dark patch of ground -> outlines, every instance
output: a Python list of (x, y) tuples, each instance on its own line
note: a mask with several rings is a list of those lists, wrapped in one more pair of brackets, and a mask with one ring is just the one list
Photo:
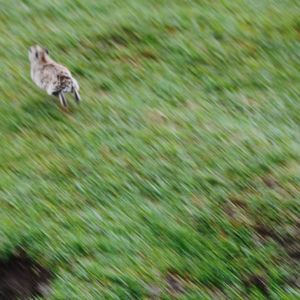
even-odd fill
[(45, 296), (49, 291), (49, 284), (52, 276), (51, 272), (40, 265), (27, 256), (25, 252), (22, 251), (16, 255), (12, 255), (8, 260), (0, 261), (0, 300), (28, 299), (32, 297), (41, 297)]

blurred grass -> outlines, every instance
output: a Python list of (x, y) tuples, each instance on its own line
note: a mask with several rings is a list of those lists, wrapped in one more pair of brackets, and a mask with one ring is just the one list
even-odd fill
[[(300, 179), (299, 99), (300, 61), (300, 4), (295, 0), (211, 1), (207, 0), (181, 1), (94, 0), (10, 1), (0, 0), (0, 143), (0, 253), (4, 256), (21, 245), (36, 259), (53, 270), (56, 276), (52, 286), (51, 299), (145, 299), (155, 297), (154, 291), (160, 290), (161, 299), (265, 299), (299, 299), (300, 215), (299, 203)], [(67, 65), (81, 84), (82, 105), (78, 107), (70, 100), (72, 111), (67, 115), (61, 112), (53, 99), (35, 87), (30, 78), (27, 50), (35, 42), (47, 47), (54, 59)], [(264, 290), (246, 281), (252, 276), (263, 276), (271, 295), (264, 295)], [(166, 278), (175, 273), (183, 290), (177, 293)]]

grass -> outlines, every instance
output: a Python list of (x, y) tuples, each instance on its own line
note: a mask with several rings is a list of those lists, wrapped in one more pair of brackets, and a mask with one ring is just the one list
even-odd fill
[[(0, 200), (0, 255), (5, 257), (21, 246), (36, 260), (54, 272), (50, 299), (152, 299), (159, 293), (162, 299), (300, 299), (299, 273), (300, 269), (300, 205), (300, 104), (299, 100), (300, 62), (300, 6), (297, 0), (182, 1), (128, 0), (5, 1), (0, 0)], [(37, 43), (48, 48), (52, 57), (68, 66), (81, 85), (82, 106), (71, 102), (71, 113), (64, 114), (53, 99), (34, 86), (29, 76), (28, 47)]]

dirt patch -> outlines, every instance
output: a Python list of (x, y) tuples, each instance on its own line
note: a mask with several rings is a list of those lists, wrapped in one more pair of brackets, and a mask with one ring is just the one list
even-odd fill
[(158, 110), (150, 110), (152, 111), (148, 111), (146, 114), (147, 121), (149, 121), (149, 123), (156, 125), (161, 125), (167, 122), (168, 119), (166, 115), (162, 112)]
[(271, 189), (275, 189), (280, 186), (278, 182), (272, 177), (270, 176), (265, 176), (267, 177), (263, 177), (262, 179), (265, 185)]
[(280, 233), (278, 232), (274, 229), (265, 225), (266, 224), (257, 223), (254, 227), (255, 230), (258, 235), (263, 239), (267, 239), (271, 238), (272, 239), (281, 245), (287, 254), (290, 258), (295, 260), (300, 261), (300, 231), (298, 227), (294, 227), (288, 231)]
[(144, 59), (153, 60), (157, 61), (159, 59), (158, 54), (154, 51), (150, 49), (145, 49), (140, 52), (140, 56), (144, 58)]
[(291, 287), (296, 289), (300, 289), (300, 277), (299, 273), (300, 269), (295, 268), (295, 270), (286, 280), (286, 287)]
[(50, 271), (44, 268), (40, 265), (36, 263), (30, 258), (23, 251), (16, 254), (18, 255), (13, 255), (6, 260), (0, 261), (0, 300), (10, 300), (19, 299), (23, 300), (28, 299), (39, 296), (40, 297), (46, 296), (49, 292), (49, 284), (52, 276)]
[(265, 296), (269, 296), (270, 292), (268, 282), (266, 277), (262, 275), (252, 275), (245, 280), (244, 279), (244, 284), (247, 290), (252, 289), (250, 288), (255, 287), (261, 291)]
[[(292, 226), (286, 227), (284, 230), (279, 228), (277, 230), (274, 228), (265, 224), (260, 223), (256, 223), (254, 228), (261, 242), (267, 241), (271, 239), (279, 244), (283, 252), (286, 254), (285, 259), (285, 263), (290, 267), (292, 272), (285, 278), (285, 283), (287, 287), (300, 288), (300, 278), (299, 274), (300, 266), (300, 229), (297, 225), (297, 223)], [(258, 280), (253, 280), (249, 282), (255, 282), (251, 285), (257, 285), (263, 288), (264, 284)]]
[(157, 300), (161, 299), (161, 292), (162, 292), (160, 287), (156, 285), (152, 284), (153, 285), (147, 285), (146, 288), (147, 291), (149, 296), (149, 300)]
[(277, 241), (279, 240), (279, 236), (278, 235), (273, 228), (271, 228), (262, 223), (257, 223), (254, 225), (254, 229), (255, 231), (261, 238), (266, 240), (267, 239), (271, 238)]
[(122, 27), (112, 32), (102, 35), (98, 35), (97, 37), (97, 41), (101, 43), (104, 46), (110, 47), (117, 46), (122, 46), (126, 47), (130, 44), (140, 43), (141, 39), (138, 33), (130, 28)]
[(237, 198), (230, 198), (229, 200), (224, 203), (223, 202), (222, 208), (224, 212), (226, 217), (233, 226), (236, 227), (242, 226), (251, 225), (253, 221), (251, 219), (248, 212), (247, 207), (248, 209), (247, 203)]
[(179, 32), (180, 32), (180, 29), (178, 27), (170, 25), (166, 25), (164, 28), (168, 35), (174, 35)]
[(167, 287), (168, 290), (171, 295), (176, 296), (180, 294), (184, 293), (184, 286), (182, 278), (175, 272), (169, 272), (166, 277)]

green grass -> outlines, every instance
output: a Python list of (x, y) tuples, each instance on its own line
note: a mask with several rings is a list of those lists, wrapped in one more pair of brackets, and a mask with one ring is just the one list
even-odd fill
[[(228, 0), (220, 1), (198, 0), (122, 0), (12, 1), (0, 0), (0, 255), (4, 257), (20, 246), (26, 249), (31, 257), (54, 271), (55, 277), (51, 287), (51, 299), (149, 299), (154, 289), (161, 289), (160, 299), (299, 299), (300, 245), (300, 101), (300, 5), (298, 0)], [(29, 75), (28, 48), (37, 43), (48, 48), (52, 58), (68, 66), (81, 85), (82, 105), (78, 106), (69, 98), (71, 112), (65, 115), (54, 100), (34, 86)], [(255, 285), (245, 283), (252, 276), (263, 276), (271, 293), (268, 297)], [(167, 279), (170, 273), (177, 274), (183, 287), (183, 293), (172, 294)]]

